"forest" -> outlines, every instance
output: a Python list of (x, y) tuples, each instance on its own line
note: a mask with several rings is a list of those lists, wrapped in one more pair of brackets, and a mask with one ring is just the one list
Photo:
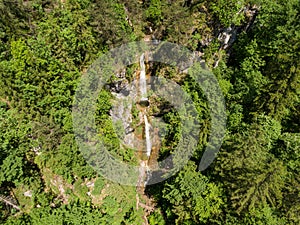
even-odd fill
[[(0, 0), (0, 224), (11, 225), (80, 225), (84, 224), (135, 225), (194, 225), (198, 224), (223, 225), (300, 225), (300, 0), (14, 0)], [(138, 52), (136, 61), (121, 68), (103, 68), (110, 76), (94, 96), (79, 87), (96, 88), (97, 78), (92, 75), (97, 69), (95, 65), (113, 49), (141, 41), (154, 43), (162, 49), (165, 42), (180, 46), (190, 52), (193, 68), (204, 72), (203, 84), (198, 82), (197, 73), (191, 69), (187, 72), (172, 63), (152, 62), (148, 52)], [(221, 142), (218, 151), (211, 153), (212, 161), (202, 170), (199, 164), (209, 149), (211, 132), (215, 129), (225, 134), (214, 142)], [(168, 93), (175, 98), (159, 96), (152, 88), (159, 81), (170, 89), (180, 87), (181, 92)], [(222, 104), (211, 100), (222, 95), (225, 115), (213, 117), (211, 108)], [(95, 102), (92, 111), (88, 111), (86, 116), (76, 115), (76, 107), (90, 107), (92, 98)], [(207, 94), (208, 90), (217, 91), (210, 80), (204, 77), (209, 74), (214, 77), (220, 91), (216, 96)], [(191, 107), (179, 108), (182, 99), (189, 99)], [(171, 175), (166, 178), (156, 170), (160, 166)], [(197, 133), (185, 135), (189, 130), (198, 128)], [(83, 83), (82, 79), (88, 75), (93, 80)], [(94, 123), (91, 127), (79, 127), (86, 123)], [(99, 150), (102, 145), (107, 147), (105, 153)], [(125, 168), (131, 168), (135, 176), (130, 174)], [(223, 120), (225, 127), (220, 129)]]

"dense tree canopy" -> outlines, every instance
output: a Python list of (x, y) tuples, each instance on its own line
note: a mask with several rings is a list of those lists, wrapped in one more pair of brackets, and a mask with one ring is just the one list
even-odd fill
[[(158, 224), (300, 224), (300, 42), (300, 0), (281, 1), (277, 0), (143, 0), (56, 0), (52, 1), (34, 0), (0, 0), (0, 224)], [(99, 174), (87, 163), (79, 149), (73, 129), (72, 110), (75, 92), (81, 77), (96, 59), (111, 49), (130, 42), (142, 40), (167, 41), (183, 45), (207, 63), (206, 67), (216, 76), (225, 99), (227, 119), (226, 136), (216, 159), (207, 170), (199, 172), (197, 168), (209, 139), (211, 128), (210, 105), (204, 92), (192, 77), (177, 68), (160, 63), (146, 62), (147, 76), (163, 77), (177, 83), (192, 99), (201, 128), (199, 132), (197, 147), (188, 164), (180, 171), (166, 181), (149, 186), (142, 192), (138, 187), (124, 186), (110, 181)], [(141, 105), (136, 105), (126, 112), (132, 114), (131, 129), (111, 119), (113, 106), (123, 92), (119, 89), (139, 77), (141, 68), (138, 64), (133, 64), (113, 76), (99, 93), (95, 115), (97, 134), (109, 148), (110, 155), (132, 166), (144, 159), (135, 151), (132, 143), (122, 144), (120, 137), (133, 133), (141, 139), (145, 139), (145, 127), (141, 126)], [(163, 138), (156, 143), (159, 148), (155, 156), (151, 156), (149, 161), (162, 160), (173, 154), (181, 136), (182, 130), (178, 114), (168, 101), (152, 94), (147, 112), (153, 130)], [(156, 127), (155, 117), (163, 120), (166, 128)]]

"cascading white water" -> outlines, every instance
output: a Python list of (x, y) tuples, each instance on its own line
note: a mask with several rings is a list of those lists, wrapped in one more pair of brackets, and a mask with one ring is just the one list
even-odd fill
[(150, 156), (152, 147), (151, 145), (150, 132), (150, 126), (148, 122), (147, 116), (145, 115), (144, 114), (145, 130), (146, 146), (146, 153), (148, 157)]
[[(140, 74), (140, 82), (139, 82), (141, 98), (141, 102), (146, 101), (148, 101), (147, 94), (146, 79), (145, 62), (144, 63), (145, 58), (144, 53), (143, 53), (140, 58), (140, 69), (141, 67)], [(146, 153), (148, 157), (150, 156), (151, 152), (151, 148), (152, 148), (151, 144), (150, 133), (150, 125), (148, 121), (147, 117), (144, 113), (145, 132), (146, 144)]]
[(140, 72), (140, 84), (139, 82), (141, 97), (141, 101), (146, 101), (148, 100), (147, 97), (146, 79), (146, 75), (144, 59), (144, 53), (143, 53), (140, 58), (140, 65), (141, 69)]

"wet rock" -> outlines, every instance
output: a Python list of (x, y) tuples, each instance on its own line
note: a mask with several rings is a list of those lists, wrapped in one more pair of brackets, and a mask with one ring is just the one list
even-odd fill
[(29, 190), (25, 192), (24, 191), (24, 196), (27, 197), (32, 197), (32, 192), (33, 191)]
[(86, 186), (89, 188), (94, 187), (94, 182), (90, 181), (86, 183)]
[(149, 100), (147, 98), (143, 98), (139, 101), (139, 105), (143, 107), (148, 107), (150, 104)]

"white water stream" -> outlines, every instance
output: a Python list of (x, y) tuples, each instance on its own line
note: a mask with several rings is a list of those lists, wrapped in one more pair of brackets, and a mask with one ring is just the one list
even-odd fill
[(144, 59), (145, 57), (144, 58), (144, 53), (143, 53), (140, 58), (140, 68), (141, 66), (140, 73), (140, 79), (139, 84), (141, 97), (141, 101), (146, 101), (148, 100), (147, 97), (146, 79), (146, 75)]
[(146, 153), (148, 157), (150, 157), (152, 146), (151, 147), (150, 131), (150, 126), (146, 115), (144, 115), (145, 129), (146, 146)]
[[(139, 84), (141, 97), (141, 101), (148, 101), (147, 95), (146, 76), (145, 65), (145, 61), (144, 63), (145, 57), (143, 53), (140, 58), (140, 69), (141, 67), (140, 74), (140, 79)], [(151, 151), (152, 145), (151, 147), (150, 130), (150, 125), (148, 121), (147, 117), (144, 113), (145, 132), (146, 144), (146, 151), (147, 157), (150, 157)]]

